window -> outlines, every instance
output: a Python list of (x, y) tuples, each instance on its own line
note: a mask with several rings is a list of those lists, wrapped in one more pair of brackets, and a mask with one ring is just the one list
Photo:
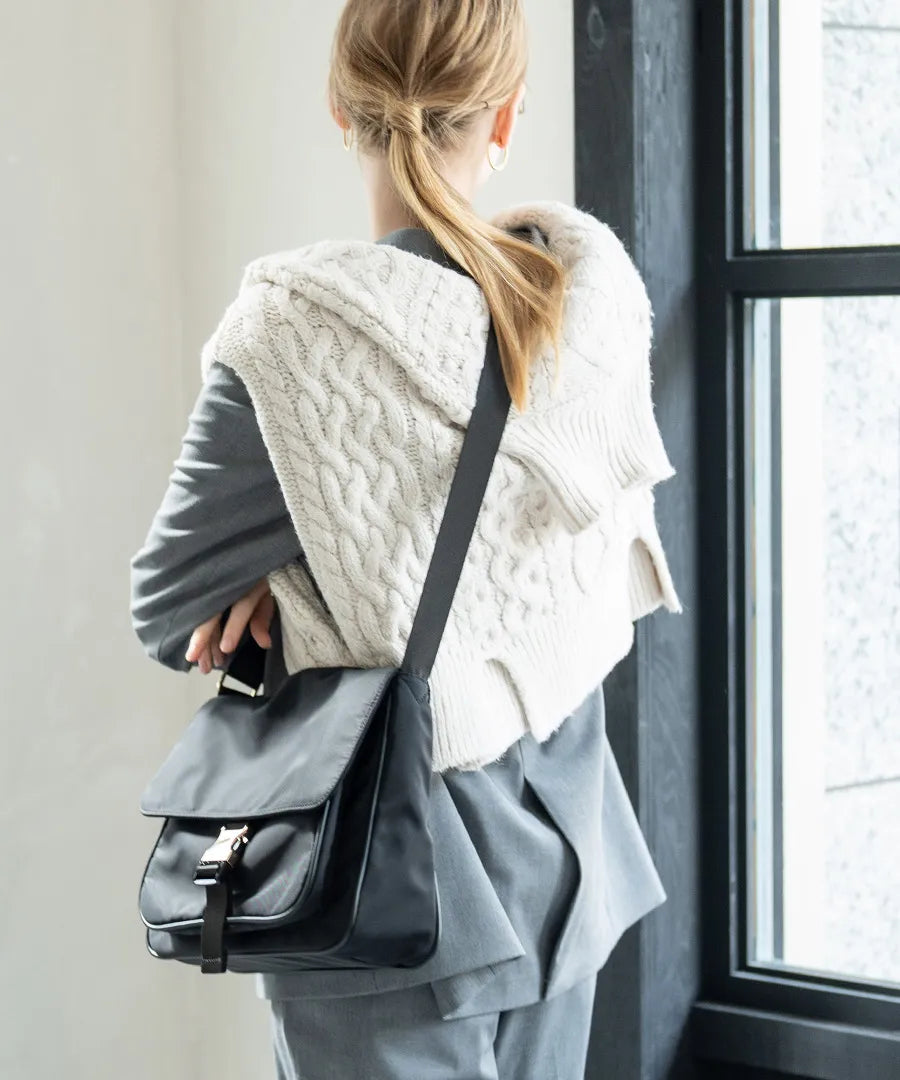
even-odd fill
[(700, 1055), (806, 1077), (872, 1078), (900, 1076), (900, 416), (900, 132), (894, 103), (900, 98), (900, 7), (869, 0), (701, 0), (699, 49), (698, 254), (703, 551), (704, 777), (704, 999), (695, 1011)]

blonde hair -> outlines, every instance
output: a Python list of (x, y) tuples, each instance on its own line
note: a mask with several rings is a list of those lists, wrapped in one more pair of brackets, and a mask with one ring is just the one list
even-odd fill
[(438, 172), (439, 156), (461, 146), (476, 116), (486, 105), (506, 103), (522, 83), (527, 65), (526, 23), (519, 0), (348, 0), (341, 14), (333, 42), (327, 93), (333, 110), (354, 129), (361, 151), (386, 157), (396, 191), (420, 225), (430, 233), (447, 254), (472, 275), (483, 291), (495, 325), (506, 383), (517, 409), (526, 408), (530, 366), (549, 339), (558, 361), (565, 292), (569, 280), (567, 269), (550, 253), (481, 219), (469, 204)]

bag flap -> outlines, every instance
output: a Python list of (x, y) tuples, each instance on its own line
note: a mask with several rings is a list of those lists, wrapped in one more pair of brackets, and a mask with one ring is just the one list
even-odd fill
[(323, 804), (340, 779), (397, 670), (393, 668), (364, 669), (334, 668), (304, 670), (288, 677), (271, 697), (252, 698), (244, 695), (218, 695), (203, 704), (139, 799), (143, 815), (191, 818), (243, 819), (312, 809)]

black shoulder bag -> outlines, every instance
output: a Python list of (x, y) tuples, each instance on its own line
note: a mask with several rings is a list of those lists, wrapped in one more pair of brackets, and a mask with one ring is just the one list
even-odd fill
[(433, 955), (439, 942), (441, 921), (428, 810), (432, 773), (432, 716), (428, 683), (511, 404), (491, 321), (486, 356), (475, 403), (401, 668), (310, 668), (288, 676), (274, 694), (259, 694), (266, 653), (247, 635), (227, 671), (251, 692), (227, 688), (221, 678), (217, 695), (202, 705), (140, 798), (141, 814), (165, 819), (142, 876), (138, 903), (151, 955), (198, 965), (202, 973), (420, 966)]

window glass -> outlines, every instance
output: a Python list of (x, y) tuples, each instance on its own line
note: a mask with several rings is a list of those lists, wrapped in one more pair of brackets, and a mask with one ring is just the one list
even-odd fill
[(900, 296), (745, 301), (745, 321), (751, 474), (747, 524), (749, 781), (750, 959), (900, 984), (900, 626)]
[(900, 4), (895, 0), (747, 0), (744, 6), (745, 184), (744, 242), (747, 248), (803, 248), (900, 244), (900, 127), (897, 104), (900, 100)]

